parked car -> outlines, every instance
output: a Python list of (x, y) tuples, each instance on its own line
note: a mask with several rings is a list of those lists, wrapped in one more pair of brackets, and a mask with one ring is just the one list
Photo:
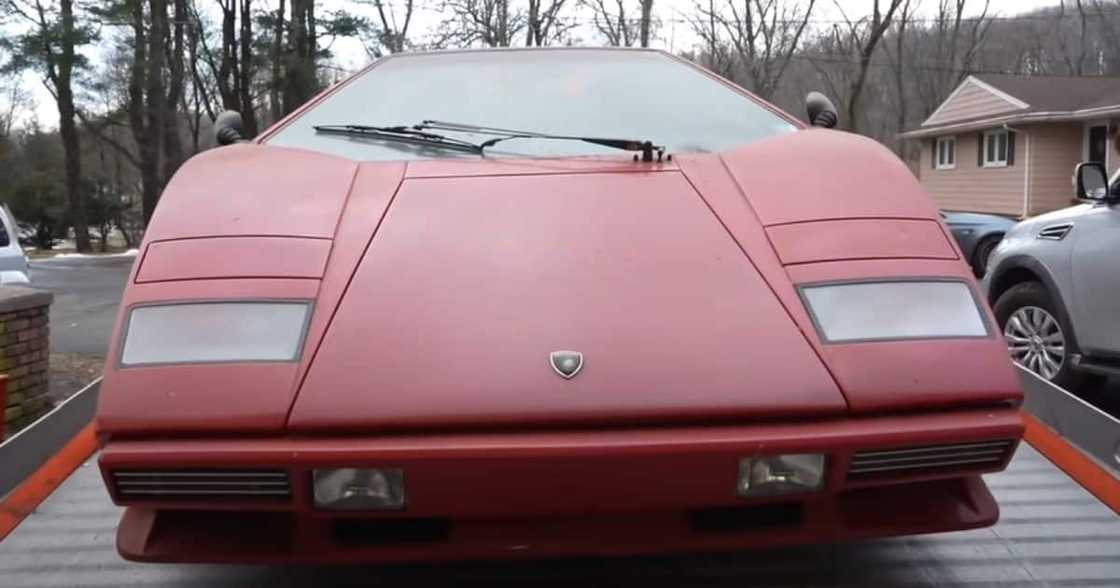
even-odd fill
[(9, 207), (5, 204), (0, 204), (0, 285), (16, 285), (30, 283), (30, 273), (28, 261), (19, 241), (19, 232), (18, 225)]
[(1115, 176), (1110, 184), (1100, 163), (1082, 163), (1076, 169), (1077, 195), (1086, 203), (1032, 218), (1018, 224), (1007, 233), (991, 258), (991, 270), (984, 279), (983, 285), (1005, 338), (1013, 360), (1060, 386), (1073, 387), (1086, 374), (1120, 374), (1120, 306), (1117, 302), (1120, 291), (1120, 223), (1120, 188)]
[(1017, 222), (1006, 217), (989, 214), (966, 212), (943, 211), (940, 215), (955, 239), (976, 276), (981, 277), (985, 274), (990, 256), (1004, 235)]
[(290, 562), (401, 561), (724, 550), (972, 528), (993, 524), (999, 512), (980, 474), (1005, 468), (1022, 434), (1019, 383), (974, 279), (959, 261), (924, 190), (902, 162), (873, 139), (828, 130), (838, 115), (825, 97), (811, 93), (806, 109), (815, 129), (685, 60), (657, 50), (559, 49), (396, 54), (379, 60), (249, 142), (241, 140), (237, 113), (219, 116), (215, 137), (225, 145), (190, 158), (168, 183), (149, 225), (121, 305), (98, 400), (99, 467), (114, 502), (125, 507), (116, 546), (127, 559), (152, 561)]

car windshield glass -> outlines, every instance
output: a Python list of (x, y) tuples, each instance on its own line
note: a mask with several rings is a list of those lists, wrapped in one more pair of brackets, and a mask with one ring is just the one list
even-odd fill
[[(317, 133), (315, 125), (409, 125), (432, 119), (565, 135), (640, 138), (664, 145), (669, 153), (718, 151), (796, 129), (793, 125), (758, 103), (688, 65), (658, 52), (593, 50), (552, 50), (439, 53), (406, 55), (386, 59), (295, 119), (267, 140), (268, 144), (310, 149), (360, 160), (393, 160), (427, 158), (478, 158), (478, 154), (370, 137)], [(523, 157), (618, 154), (609, 147), (578, 141), (545, 141), (514, 138), (486, 151), (486, 157)], [(457, 139), (478, 142), (491, 137), (467, 132), (449, 132)]]

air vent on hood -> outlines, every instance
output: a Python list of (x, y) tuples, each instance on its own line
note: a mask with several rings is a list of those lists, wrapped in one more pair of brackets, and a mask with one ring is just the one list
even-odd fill
[(848, 470), (848, 479), (862, 479), (908, 475), (919, 475), (957, 470), (976, 470), (997, 467), (1007, 460), (1014, 444), (1011, 440), (988, 441), (859, 451), (853, 457)]
[(237, 500), (286, 499), (291, 494), (287, 472), (280, 470), (267, 470), (169, 469), (165, 470), (125, 470), (112, 472), (112, 479), (118, 495), (122, 498), (142, 500), (161, 499), (233, 499)]
[(1060, 224), (1050, 225), (1045, 227), (1040, 230), (1037, 236), (1038, 239), (1055, 240), (1059, 241), (1065, 238), (1073, 227), (1073, 223), (1062, 223)]

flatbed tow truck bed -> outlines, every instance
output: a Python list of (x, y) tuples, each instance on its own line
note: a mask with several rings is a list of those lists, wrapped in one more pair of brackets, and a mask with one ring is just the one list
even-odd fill
[[(412, 586), (513, 585), (552, 586), (755, 586), (936, 587), (961, 586), (1036, 587), (1095, 586), (1120, 588), (1120, 517), (1107, 504), (1120, 503), (1120, 496), (1105, 495), (1120, 486), (1086, 484), (1077, 465), (1058, 459), (1061, 468), (1024, 442), (1005, 472), (985, 477), (1001, 508), (1001, 519), (995, 527), (962, 532), (740, 553), (602, 559), (594, 558), (513, 562), (399, 566), (287, 567), (136, 564), (122, 560), (114, 550), (115, 530), (122, 510), (110, 503), (92, 456), (87, 459), (0, 543), (0, 587), (114, 586)], [(1083, 436), (1079, 447), (1096, 444), (1119, 451), (1120, 428), (1107, 415), (1090, 413), (1051, 390), (1024, 376), (1028, 397), (1026, 408), (1058, 438)], [(1084, 452), (1105, 476), (1115, 476), (1113, 454)], [(1053, 456), (1054, 448), (1027, 435), (1029, 440)], [(1077, 482), (1062, 470), (1074, 471)]]

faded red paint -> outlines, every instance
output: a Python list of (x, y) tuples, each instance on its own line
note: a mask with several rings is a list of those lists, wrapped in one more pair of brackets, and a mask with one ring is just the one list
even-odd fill
[[(844, 133), (810, 129), (780, 136), (721, 154), (680, 154), (662, 163), (634, 163), (629, 157), (360, 163), (300, 150), (246, 144), (206, 153), (187, 163), (166, 189), (125, 294), (101, 393), (98, 427), (105, 444), (100, 467), (278, 467), (292, 475), (293, 499), (237, 532), (242, 550), (196, 539), (230, 521), (214, 511), (252, 507), (191, 501), (131, 502), (119, 534), (119, 548), (129, 558), (162, 561), (335, 561), (517, 556), (508, 546), (525, 543), (531, 555), (702, 550), (967, 528), (992, 523), (998, 512), (974, 469), (907, 478), (906, 501), (891, 486), (849, 484), (843, 475), (854, 449), (1019, 437), (1019, 388), (998, 333), (984, 339), (825, 345), (818, 337), (795, 286), (822, 281), (900, 277), (955, 278), (976, 286), (925, 194), (901, 162), (877, 143)], [(198, 365), (117, 369), (121, 325), (131, 305), (161, 301), (232, 298), (308, 299), (315, 302), (306, 343), (298, 363)], [(310, 470), (323, 465), (386, 465), (405, 469), (409, 511), (356, 517), (441, 517), (456, 531), (442, 543), (347, 550), (331, 542), (330, 524), (343, 515), (316, 512), (309, 507)], [(828, 484), (823, 492), (789, 500), (804, 505), (806, 519), (794, 528), (727, 534), (701, 534), (683, 522), (692, 509), (760, 504), (733, 495), (737, 458), (784, 450), (828, 453)], [(586, 354), (586, 368), (570, 382), (551, 373), (548, 352), (574, 348)], [(245, 257), (230, 261), (227, 241), (245, 239)], [(187, 520), (160, 509), (200, 510)]]
[(298, 278), (319, 279), (323, 277), (331, 246), (331, 239), (277, 237), (208, 237), (193, 239), (184, 239), (149, 243), (141, 266), (136, 278), (137, 283), (179, 280), (249, 278)]
[(801, 222), (767, 227), (767, 233), (784, 264), (794, 264), (883, 258), (890, 259), (906, 258), (921, 259), (955, 259), (959, 257), (938, 223), (928, 220), (894, 219), (848, 219)]

